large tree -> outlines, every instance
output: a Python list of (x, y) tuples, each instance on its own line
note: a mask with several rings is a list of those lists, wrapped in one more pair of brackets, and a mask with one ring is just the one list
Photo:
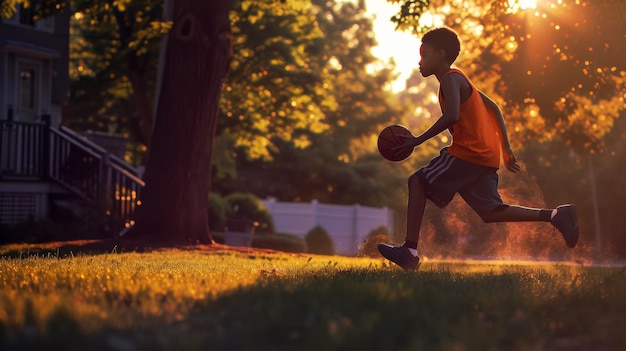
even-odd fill
[(162, 50), (159, 94), (151, 145), (149, 149), (145, 177), (146, 185), (140, 196), (141, 205), (137, 209), (136, 224), (129, 234), (152, 237), (169, 242), (210, 243), (208, 223), (208, 194), (210, 189), (211, 157), (221, 91), (232, 58), (229, 13), (230, 5), (229, 1), (168, 0), (165, 11), (166, 19), (173, 21), (172, 29), (166, 37)]

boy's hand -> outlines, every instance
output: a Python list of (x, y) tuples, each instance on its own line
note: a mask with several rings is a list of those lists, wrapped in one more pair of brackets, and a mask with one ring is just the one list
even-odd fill
[(391, 149), (397, 154), (408, 148), (414, 148), (420, 144), (419, 140), (417, 137), (410, 135), (398, 135), (398, 138), (400, 138), (402, 142), (397, 146)]
[(503, 155), (504, 163), (507, 169), (512, 172), (515, 173), (521, 170), (521, 168), (519, 164), (518, 164), (514, 154), (511, 148), (506, 148), (504, 151)]

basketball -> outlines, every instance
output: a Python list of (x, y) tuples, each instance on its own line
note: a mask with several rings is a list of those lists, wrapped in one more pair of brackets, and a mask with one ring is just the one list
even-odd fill
[(401, 150), (392, 150), (397, 146), (403, 144), (403, 138), (398, 137), (401, 135), (406, 135), (413, 136), (413, 134), (404, 126), (397, 124), (385, 127), (379, 134), (378, 139), (378, 149), (380, 154), (386, 159), (392, 161), (401, 161), (409, 157), (413, 151), (413, 147), (408, 147)]

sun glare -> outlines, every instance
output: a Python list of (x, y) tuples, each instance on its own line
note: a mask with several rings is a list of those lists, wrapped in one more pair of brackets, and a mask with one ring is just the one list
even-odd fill
[[(378, 45), (372, 48), (372, 53), (377, 57), (386, 61), (392, 59), (396, 67), (395, 71), (398, 75), (396, 80), (391, 83), (390, 87), (393, 92), (404, 90), (407, 81), (419, 61), (419, 38), (408, 32), (396, 30), (394, 25), (389, 19), (398, 12), (398, 6), (384, 0), (366, 0), (367, 8), (367, 15), (372, 17), (375, 34)], [(385, 63), (371, 68), (376, 69), (385, 68)]]
[(521, 11), (529, 9), (536, 9), (537, 5), (537, 1), (535, 0), (508, 0), (509, 10), (509, 11), (513, 13), (518, 13), (516, 12)]
[(535, 9), (537, 6), (536, 0), (519, 0), (518, 2), (520, 7), (522, 10), (529, 9)]

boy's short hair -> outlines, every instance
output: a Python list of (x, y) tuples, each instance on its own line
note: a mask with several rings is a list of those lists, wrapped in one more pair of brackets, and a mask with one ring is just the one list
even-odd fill
[(437, 50), (444, 50), (446, 59), (449, 64), (452, 64), (458, 57), (460, 50), (460, 43), (457, 33), (446, 27), (440, 27), (429, 30), (421, 39), (422, 43), (426, 43)]

